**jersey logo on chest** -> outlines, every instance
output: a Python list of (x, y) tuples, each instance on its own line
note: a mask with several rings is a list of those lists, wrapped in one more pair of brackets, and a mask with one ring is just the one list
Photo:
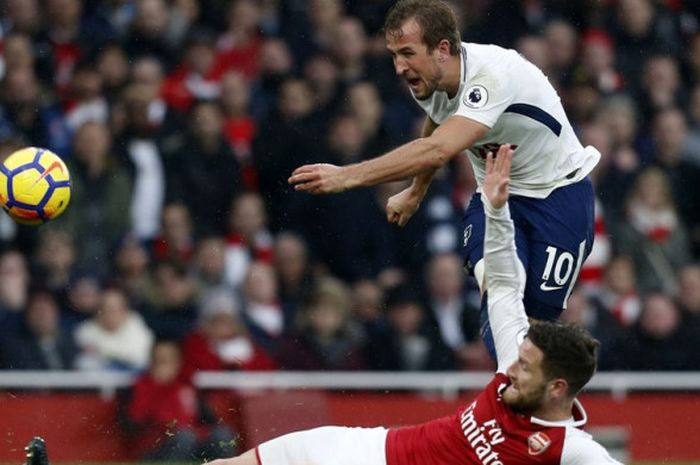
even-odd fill
[(528, 453), (531, 455), (540, 455), (548, 449), (552, 442), (548, 435), (542, 432), (536, 432), (529, 436), (528, 441)]

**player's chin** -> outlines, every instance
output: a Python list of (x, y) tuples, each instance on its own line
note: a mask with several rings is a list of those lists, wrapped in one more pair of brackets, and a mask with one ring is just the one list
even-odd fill
[(503, 395), (503, 400), (507, 405), (511, 405), (516, 404), (520, 396), (518, 389), (511, 384), (504, 390)]

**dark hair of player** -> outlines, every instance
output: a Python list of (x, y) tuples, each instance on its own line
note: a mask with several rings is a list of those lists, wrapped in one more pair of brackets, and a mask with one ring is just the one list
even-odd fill
[(592, 377), (596, 370), (597, 349), (600, 344), (584, 329), (574, 325), (548, 321), (538, 321), (532, 323), (527, 334), (528, 339), (543, 352), (542, 370), (547, 380), (562, 378), (568, 382), (568, 393), (571, 397), (575, 396)]
[(386, 17), (383, 29), (385, 33), (393, 35), (401, 33), (401, 28), (406, 21), (415, 18), (422, 31), (423, 41), (427, 46), (428, 52), (432, 52), (443, 39), (450, 41), (450, 55), (456, 55), (460, 54), (460, 34), (455, 14), (448, 4), (440, 0), (401, 0), (390, 9)]

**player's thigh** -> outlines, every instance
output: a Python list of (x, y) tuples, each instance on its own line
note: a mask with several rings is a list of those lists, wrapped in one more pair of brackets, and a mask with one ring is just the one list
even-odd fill
[(257, 451), (261, 465), (386, 465), (385, 446), (387, 430), (381, 427), (373, 428), (359, 428), (332, 426), (327, 426), (308, 430), (291, 433), (268, 441), (258, 446)]
[[(463, 242), (461, 251), (465, 268), (471, 275), (475, 275), (475, 269), (479, 263), (483, 261), (483, 247), (485, 232), (485, 218), (480, 194), (474, 194), (463, 216), (462, 224), (463, 228)], [(528, 269), (529, 255), (529, 240), (527, 229), (521, 217), (515, 211), (511, 210), (515, 231), (515, 238), (518, 257), (526, 270)]]
[(567, 300), (578, 276), (582, 265), (591, 250), (594, 234), (594, 202), (592, 184), (587, 179), (573, 185), (557, 189), (545, 199), (519, 198), (513, 199), (512, 203), (515, 214), (519, 215), (528, 232), (528, 249), (527, 282), (525, 294), (525, 304), (529, 315), (537, 318), (548, 319), (557, 318), (566, 305)]

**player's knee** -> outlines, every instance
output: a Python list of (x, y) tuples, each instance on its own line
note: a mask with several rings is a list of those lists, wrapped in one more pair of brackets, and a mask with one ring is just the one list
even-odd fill
[(484, 260), (480, 259), (474, 267), (474, 276), (478, 284), (480, 291), (483, 296), (487, 290), (487, 281), (485, 275), (485, 267)]

